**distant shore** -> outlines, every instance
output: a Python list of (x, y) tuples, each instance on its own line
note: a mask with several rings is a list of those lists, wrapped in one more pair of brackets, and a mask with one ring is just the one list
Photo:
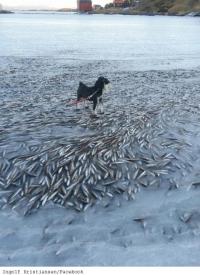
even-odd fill
[[(146, 11), (142, 11), (134, 9), (128, 8), (107, 8), (109, 9), (101, 8), (103, 9), (93, 10), (85, 13), (88, 14), (95, 14), (114, 15), (137, 15), (154, 16), (158, 15), (163, 16), (183, 16), (200, 17), (200, 11), (196, 11), (178, 12), (159, 12), (151, 11), (153, 12)], [(78, 13), (77, 9), (68, 9), (62, 8), (64, 9), (54, 10), (43, 10), (45, 9), (39, 10), (32, 9), (30, 10), (23, 10), (23, 12), (53, 12), (57, 13), (62, 12), (70, 13), (72, 12), (76, 12)], [(15, 13), (15, 12), (7, 10), (2, 10), (1, 9), (0, 14), (11, 14)]]
[(14, 12), (6, 10), (0, 10), (0, 14), (10, 14), (14, 13)]
[(168, 16), (189, 16), (196, 17), (200, 16), (200, 11), (180, 12), (155, 12), (141, 11), (133, 9), (129, 9), (125, 8), (126, 9), (118, 8), (112, 8), (110, 9), (104, 9), (94, 10), (87, 13), (92, 14), (98, 14), (113, 15), (117, 14), (122, 15), (140, 15), (153, 16), (157, 15)]

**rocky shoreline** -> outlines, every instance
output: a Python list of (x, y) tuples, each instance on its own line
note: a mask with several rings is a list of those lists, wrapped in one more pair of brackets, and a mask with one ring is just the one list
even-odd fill
[(122, 15), (139, 15), (154, 16), (158, 15), (165, 16), (186, 16), (199, 17), (200, 15), (200, 11), (190, 12), (153, 12), (141, 11), (130, 9), (126, 9), (127, 8), (123, 9), (108, 9), (94, 10), (88, 13), (91, 14), (98, 14), (113, 15), (117, 14)]

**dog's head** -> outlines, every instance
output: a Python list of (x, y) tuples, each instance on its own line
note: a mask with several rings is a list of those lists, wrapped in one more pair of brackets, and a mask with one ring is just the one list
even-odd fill
[(108, 90), (108, 89), (110, 85), (110, 81), (108, 79), (101, 76), (102, 77), (99, 77), (95, 84), (95, 87), (99, 90), (103, 90), (101, 91), (106, 90), (104, 91)]

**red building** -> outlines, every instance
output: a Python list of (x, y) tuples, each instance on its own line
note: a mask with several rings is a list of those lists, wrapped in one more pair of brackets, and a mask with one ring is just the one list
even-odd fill
[(126, 3), (124, 2), (128, 2), (125, 0), (114, 0), (113, 3), (115, 7), (120, 7), (124, 5)]
[(78, 0), (77, 3), (78, 10), (81, 12), (87, 12), (92, 10), (92, 1), (90, 0)]

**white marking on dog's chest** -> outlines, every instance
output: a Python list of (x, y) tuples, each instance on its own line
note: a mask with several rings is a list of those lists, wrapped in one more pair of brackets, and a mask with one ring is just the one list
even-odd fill
[(110, 84), (105, 84), (103, 90), (103, 92), (108, 92), (111, 88), (111, 84), (109, 83)]

